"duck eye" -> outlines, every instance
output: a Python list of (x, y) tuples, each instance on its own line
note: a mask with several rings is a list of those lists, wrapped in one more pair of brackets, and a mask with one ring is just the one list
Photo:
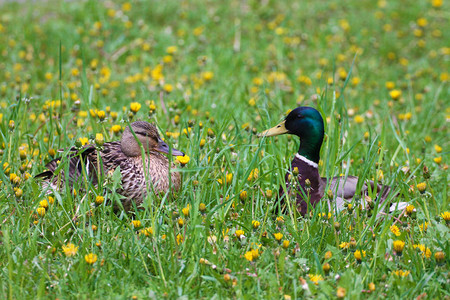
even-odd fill
[(300, 119), (304, 118), (305, 117), (301, 114), (299, 114), (296, 116)]

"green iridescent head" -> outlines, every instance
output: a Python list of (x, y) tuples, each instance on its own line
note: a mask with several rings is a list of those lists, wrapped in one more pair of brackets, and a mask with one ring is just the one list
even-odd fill
[(298, 136), (300, 139), (300, 147), (298, 153), (306, 158), (318, 163), (320, 156), (320, 150), (324, 135), (324, 125), (322, 116), (317, 110), (311, 107), (297, 107), (288, 114), (284, 121), (274, 127), (259, 134), (260, 137), (265, 136), (274, 136), (282, 134), (292, 134)]

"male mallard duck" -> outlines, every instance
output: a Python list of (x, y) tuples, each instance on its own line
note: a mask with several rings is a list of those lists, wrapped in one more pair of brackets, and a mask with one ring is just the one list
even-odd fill
[[(103, 166), (103, 173), (114, 170), (119, 166), (122, 177), (122, 188), (117, 192), (126, 198), (121, 201), (126, 211), (132, 208), (131, 200), (135, 201), (137, 206), (142, 203), (148, 189), (156, 193), (165, 192), (170, 188), (169, 178), (173, 189), (178, 190), (181, 183), (181, 175), (177, 172), (172, 172), (169, 177), (169, 159), (163, 154), (171, 154), (175, 156), (185, 156), (182, 152), (172, 148), (170, 153), (169, 146), (160, 137), (156, 127), (148, 122), (136, 121), (125, 128), (121, 141), (108, 142), (103, 144), (98, 152), (102, 162), (97, 162), (97, 148), (93, 145), (88, 145), (79, 149), (73, 148), (69, 157), (69, 183), (71, 187), (83, 177), (83, 168), (92, 184), (96, 185), (98, 176), (97, 172), (98, 166)], [(49, 162), (46, 166), (49, 170), (35, 176), (45, 179), (43, 185), (45, 189), (62, 189), (64, 185), (64, 167), (60, 168), (60, 172), (56, 172), (61, 158)], [(144, 149), (145, 156), (143, 160), (140, 144)], [(146, 177), (148, 178), (148, 188)]]
[[(332, 191), (335, 196), (336, 206), (338, 210), (342, 209), (346, 200), (350, 200), (355, 196), (358, 177), (353, 176), (343, 177), (334, 177), (328, 182), (327, 178), (323, 178), (319, 177), (318, 164), (320, 157), (320, 151), (324, 136), (324, 124), (321, 114), (315, 109), (311, 107), (298, 107), (290, 112), (283, 122), (259, 134), (258, 137), (267, 137), (285, 134), (294, 134), (300, 138), (300, 147), (291, 164), (291, 171), (286, 174), (286, 190), (291, 193), (289, 176), (296, 167), (298, 171), (297, 177), (299, 185), (299, 191), (294, 192), (297, 196), (297, 204), (302, 215), (306, 214), (308, 210), (308, 205), (306, 201), (308, 198), (307, 184), (309, 187), (309, 202), (313, 208), (323, 197), (326, 188)], [(379, 203), (382, 203), (386, 198), (390, 190), (389, 186), (376, 185), (370, 181), (371, 190), (377, 189), (379, 199)], [(368, 186), (364, 185), (361, 192), (365, 196), (368, 192)], [(281, 197), (285, 192), (282, 186), (280, 190)], [(330, 209), (334, 209), (335, 206), (329, 204)]]

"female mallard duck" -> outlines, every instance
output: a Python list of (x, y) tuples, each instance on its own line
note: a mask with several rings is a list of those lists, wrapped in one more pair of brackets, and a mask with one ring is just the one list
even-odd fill
[[(315, 109), (311, 107), (298, 107), (290, 112), (283, 122), (259, 134), (258, 137), (267, 137), (285, 134), (294, 134), (300, 138), (300, 147), (291, 164), (291, 171), (286, 174), (286, 189), (291, 195), (289, 176), (296, 167), (298, 171), (297, 177), (299, 185), (299, 191), (294, 191), (297, 200), (297, 204), (302, 215), (306, 214), (308, 210), (307, 198), (313, 208), (323, 197), (326, 186), (335, 196), (336, 206), (329, 204), (330, 209), (342, 209), (346, 200), (350, 200), (355, 196), (358, 177), (353, 176), (332, 178), (330, 182), (325, 178), (319, 177), (318, 164), (320, 157), (320, 151), (324, 136), (324, 124), (321, 114)], [(390, 190), (389, 186), (376, 185), (370, 181), (371, 191), (375, 188), (378, 193), (380, 203), (382, 203), (386, 198)], [(365, 196), (368, 192), (368, 186), (364, 185), (361, 192)], [(280, 187), (280, 196), (284, 194), (284, 188)]]
[[(103, 166), (102, 172), (106, 173), (120, 167), (122, 178), (122, 188), (117, 192), (126, 198), (121, 201), (125, 209), (130, 210), (132, 206), (131, 201), (135, 201), (137, 206), (143, 202), (148, 190), (157, 193), (166, 192), (171, 185), (174, 190), (179, 190), (181, 182), (181, 175), (177, 172), (169, 172), (169, 160), (164, 154), (171, 154), (175, 156), (185, 156), (182, 152), (172, 148), (171, 152), (168, 145), (161, 139), (155, 126), (147, 122), (137, 120), (125, 128), (121, 141), (108, 142), (103, 144), (97, 154), (97, 148), (93, 145), (84, 146), (81, 150), (75, 148), (71, 150), (69, 165), (69, 183), (71, 188), (76, 181), (79, 185), (84, 173), (83, 168), (92, 184), (96, 185), (98, 176), (98, 166)], [(43, 185), (50, 193), (52, 189), (62, 189), (64, 185), (64, 167), (58, 168), (60, 159), (56, 159), (45, 165), (49, 170), (35, 176), (45, 179)], [(144, 158), (142, 157), (141, 144), (144, 150)], [(102, 161), (96, 161), (99, 156)]]

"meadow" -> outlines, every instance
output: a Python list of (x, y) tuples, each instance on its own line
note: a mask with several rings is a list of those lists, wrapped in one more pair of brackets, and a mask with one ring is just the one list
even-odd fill
[[(0, 294), (2, 299), (77, 298), (271, 298), (275, 299), (318, 298), (376, 299), (381, 298), (449, 299), (450, 214), (448, 185), (450, 41), (448, 0), (411, 1), (252, 1), (46, 1), (0, 3)], [(45, 164), (61, 155), (58, 149), (120, 139), (123, 128), (136, 119), (155, 123), (166, 142), (190, 157), (175, 162), (184, 179), (180, 192), (149, 196), (135, 213), (115, 212), (110, 202), (118, 201), (119, 173), (110, 174), (100, 186), (45, 195), (35, 175), (45, 170)], [(408, 202), (407, 208), (381, 215), (351, 202), (340, 213), (330, 212), (325, 205), (319, 205), (303, 218), (291, 210), (280, 215), (275, 208), (279, 189), (300, 141), (290, 135), (259, 139), (256, 134), (279, 123), (291, 109), (301, 105), (315, 107), (324, 115), (326, 133), (318, 169), (323, 177), (358, 175), (361, 183), (372, 179), (394, 187), (389, 203)]]

